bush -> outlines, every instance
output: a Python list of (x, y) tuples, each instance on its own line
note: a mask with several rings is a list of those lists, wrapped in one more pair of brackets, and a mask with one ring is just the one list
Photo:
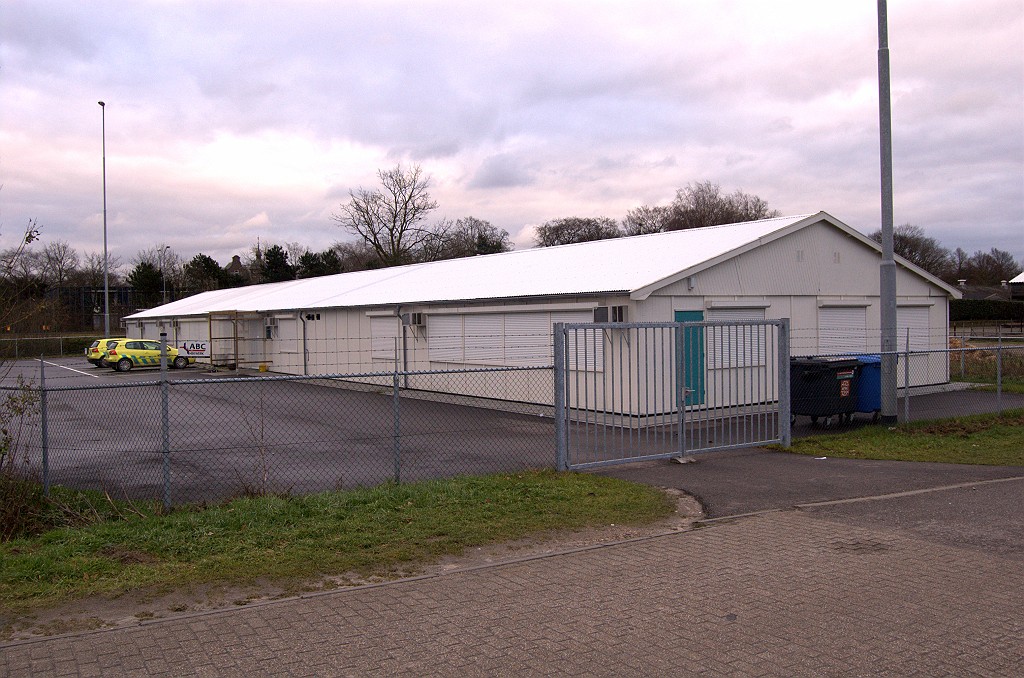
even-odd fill
[(15, 538), (34, 535), (44, 530), (46, 522), (45, 517), (48, 512), (47, 501), (43, 494), (42, 484), (32, 479), (21, 477), (4, 469), (0, 471), (0, 541), (7, 541)]

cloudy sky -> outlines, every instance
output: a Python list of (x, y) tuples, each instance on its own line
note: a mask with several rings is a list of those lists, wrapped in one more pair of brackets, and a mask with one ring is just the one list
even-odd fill
[[(185, 259), (200, 251), (225, 263), (254, 243), (300, 242), (314, 250), (351, 238), (329, 219), (353, 188), (375, 185), (377, 168), (417, 162), (431, 177), (439, 217), (476, 216), (508, 231), (520, 248), (532, 245), (533, 228), (551, 218), (603, 215), (617, 219), (639, 204), (665, 204), (688, 182), (708, 180), (758, 195), (786, 215), (825, 210), (865, 233), (880, 227), (876, 1), (775, 0), (477, 1), (139, 2), (4, 0), (0, 20), (0, 247), (9, 247), (28, 219), (37, 219), (45, 240), (64, 239), (82, 252), (103, 250), (101, 99), (105, 102), (109, 250), (129, 261), (140, 249), (168, 243)], [(1008, 250), (1024, 263), (1024, 3), (1020, 0), (889, 0), (892, 75), (895, 222), (918, 224), (948, 248)]]

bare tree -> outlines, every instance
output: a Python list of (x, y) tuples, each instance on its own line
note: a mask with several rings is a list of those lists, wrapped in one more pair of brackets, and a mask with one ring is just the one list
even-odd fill
[(628, 211), (622, 223), (625, 233), (630, 236), (662, 232), (666, 230), (671, 218), (671, 207), (642, 205)]
[[(104, 268), (103, 252), (87, 252), (84, 256), (84, 260), (76, 276), (81, 285), (96, 288), (103, 286)], [(107, 255), (107, 267), (109, 284), (119, 284), (120, 278), (120, 270), (123, 266), (123, 259), (118, 255)]]
[(448, 230), (447, 221), (428, 226), (426, 220), (439, 205), (428, 194), (430, 181), (418, 164), (406, 170), (400, 164), (391, 169), (378, 171), (381, 187), (372, 189), (362, 188), (349, 192), (350, 200), (331, 216), (334, 221), (372, 247), (382, 265), (387, 266), (399, 265), (416, 261), (422, 247)]
[(537, 228), (536, 244), (542, 247), (592, 241), (621, 237), (623, 233), (615, 220), (607, 217), (586, 218), (574, 217), (569, 217), (546, 222)]
[(334, 243), (331, 249), (337, 253), (340, 262), (341, 272), (349, 272), (365, 270), (379, 267), (380, 264), (374, 249), (363, 240), (352, 242), (342, 242)]
[(1010, 280), (1020, 273), (1022, 269), (1020, 264), (1015, 260), (1011, 253), (993, 247), (989, 252), (977, 251), (971, 256), (967, 263), (965, 276), (969, 284), (988, 286), (995, 286), (1006, 280)]
[(29, 246), (39, 238), (40, 230), (35, 220), (30, 220), (14, 246), (0, 252), (0, 326), (7, 328), (15, 325), (36, 313), (46, 304), (33, 293), (34, 288), (39, 287), (38, 268), (38, 253), (32, 252)]
[(65, 285), (68, 281), (77, 271), (80, 264), (79, 256), (76, 250), (63, 240), (56, 240), (47, 244), (42, 251), (43, 275), (49, 285), (59, 287)]
[(507, 231), (496, 227), (484, 220), (470, 216), (459, 219), (444, 233), (428, 240), (422, 248), (422, 259), (427, 260), (436, 260), (460, 258), (511, 251), (514, 246)]
[(730, 195), (722, 195), (719, 185), (709, 181), (692, 183), (677, 191), (676, 197), (670, 207), (671, 215), (664, 230), (679, 230), (758, 220), (779, 216), (779, 211), (769, 209), (767, 202), (758, 196), (745, 193), (739, 190)]
[[(951, 252), (940, 244), (937, 240), (926, 235), (924, 229), (916, 225), (907, 223), (897, 226), (893, 231), (893, 244), (895, 253), (934, 275), (938, 277), (947, 277), (953, 267)], [(880, 243), (882, 239), (882, 233), (880, 229), (871, 234), (871, 238)]]

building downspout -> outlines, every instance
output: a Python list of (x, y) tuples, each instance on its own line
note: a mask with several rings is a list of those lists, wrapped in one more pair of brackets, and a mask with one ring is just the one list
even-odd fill
[(303, 376), (308, 376), (308, 364), (307, 341), (306, 320), (303, 312), (298, 312), (297, 316), (301, 323), (303, 328), (302, 337)]
[(395, 315), (399, 319), (401, 327), (401, 343), (402, 365), (402, 371), (405, 373), (403, 377), (403, 387), (409, 389), (409, 381), (408, 370), (409, 360), (408, 356), (407, 335), (408, 328), (401, 315), (401, 305), (395, 307)]

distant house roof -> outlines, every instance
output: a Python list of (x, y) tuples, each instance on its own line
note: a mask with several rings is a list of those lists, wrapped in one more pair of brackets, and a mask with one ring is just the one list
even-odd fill
[(1022, 272), (1022, 273), (1018, 275), (1008, 282), (1013, 283), (1024, 283), (1024, 272)]
[[(661, 287), (792, 232), (825, 221), (878, 251), (878, 244), (823, 211), (816, 214), (782, 217), (734, 224), (501, 253), (206, 292), (128, 316), (132, 319), (191, 316), (224, 311), (257, 312), (322, 308), (379, 306), (439, 302), (517, 299), (569, 295), (626, 294), (642, 300)], [(938, 279), (906, 261), (899, 262), (957, 297), (959, 293)]]

